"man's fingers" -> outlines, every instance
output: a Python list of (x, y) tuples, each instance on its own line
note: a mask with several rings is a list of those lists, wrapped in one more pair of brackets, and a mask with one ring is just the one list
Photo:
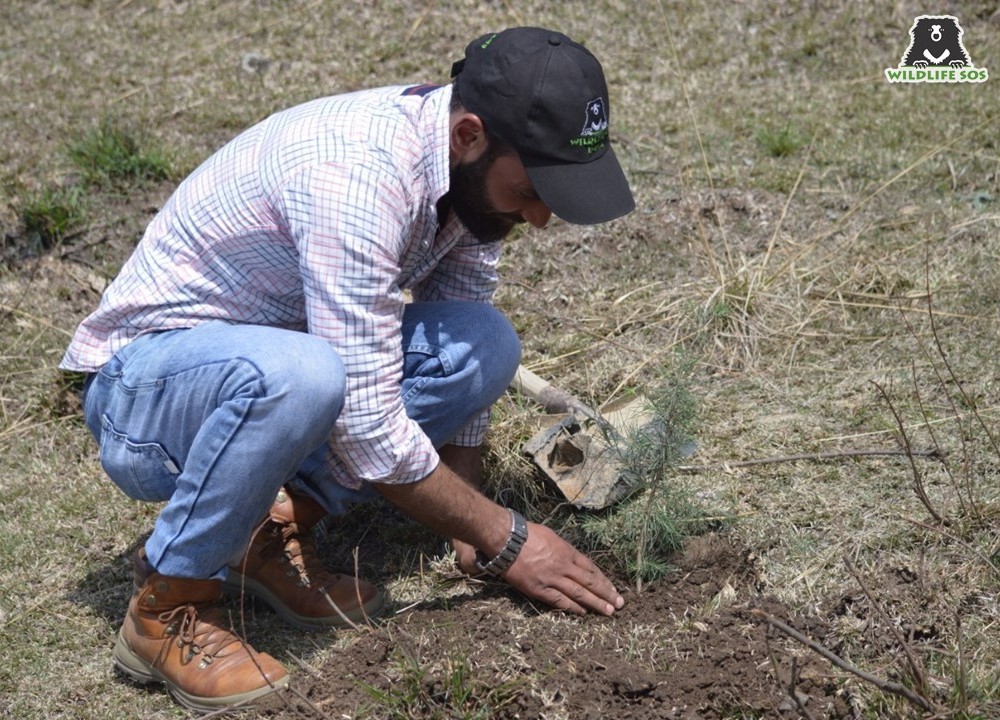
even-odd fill
[[(601, 614), (611, 616), (616, 609), (612, 601), (601, 595), (596, 593), (591, 589), (585, 585), (577, 581), (571, 581), (563, 590), (564, 595), (568, 597), (576, 607), (582, 607)], [(616, 591), (613, 595), (617, 596)]]
[(590, 567), (575, 563), (567, 566), (565, 574), (552, 576), (547, 587), (535, 596), (559, 609), (581, 615), (589, 611), (609, 616), (622, 607), (625, 602), (613, 585), (596, 566), (584, 557)]
[(570, 576), (576, 583), (595, 597), (612, 607), (611, 611), (605, 614), (611, 614), (614, 610), (619, 609), (624, 605), (624, 600), (614, 585), (590, 559), (578, 551), (574, 563), (575, 574)]
[(612, 615), (616, 609), (614, 605), (582, 585), (567, 578), (529, 594), (560, 610), (582, 615), (589, 611), (608, 616)]
[(528, 539), (518, 558), (506, 573), (505, 578), (523, 593), (540, 600), (560, 610), (580, 614), (590, 611), (610, 616), (625, 603), (611, 582), (592, 561), (548, 528), (542, 525), (530, 524)]
[(578, 602), (565, 592), (555, 587), (550, 587), (536, 594), (537, 599), (541, 600), (552, 607), (558, 610), (578, 615), (585, 615), (588, 607)]

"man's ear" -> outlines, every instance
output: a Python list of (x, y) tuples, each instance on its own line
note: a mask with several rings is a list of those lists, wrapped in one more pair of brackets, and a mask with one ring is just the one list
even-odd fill
[(472, 113), (462, 112), (452, 116), (450, 131), (450, 144), (451, 158), (454, 163), (470, 162), (478, 159), (489, 148), (483, 123), (480, 117)]

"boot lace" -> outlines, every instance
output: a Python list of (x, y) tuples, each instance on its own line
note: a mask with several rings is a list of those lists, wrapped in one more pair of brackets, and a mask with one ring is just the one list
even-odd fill
[(302, 587), (315, 587), (320, 591), (325, 586), (336, 582), (340, 576), (331, 572), (317, 555), (315, 542), (310, 533), (301, 530), (296, 523), (277, 523), (273, 521), (273, 548), (281, 553), (283, 560), (289, 564), (288, 577), (297, 577), (297, 583)]
[(223, 628), (216, 607), (207, 608), (200, 611), (194, 604), (185, 604), (159, 614), (160, 621), (168, 626), (167, 633), (176, 635), (176, 645), (181, 648), (188, 647), (185, 662), (191, 662), (196, 655), (202, 655), (201, 665), (204, 666), (212, 663), (216, 657), (221, 655), (225, 649), (234, 644), (242, 645), (242, 641), (233, 633)]

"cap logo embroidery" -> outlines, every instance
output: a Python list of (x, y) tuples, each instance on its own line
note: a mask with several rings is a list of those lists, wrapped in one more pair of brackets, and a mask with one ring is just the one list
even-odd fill
[(608, 133), (608, 119), (605, 104), (603, 98), (599, 97), (587, 103), (585, 122), (579, 136), (570, 140), (569, 144), (573, 147), (584, 147), (588, 155), (598, 152), (604, 148)]
[(607, 130), (608, 126), (608, 120), (604, 104), (603, 98), (598, 97), (588, 103), (586, 111), (586, 119), (581, 134), (585, 136), (590, 135)]

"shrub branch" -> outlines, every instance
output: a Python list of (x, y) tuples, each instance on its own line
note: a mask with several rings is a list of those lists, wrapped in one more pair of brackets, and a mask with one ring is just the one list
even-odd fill
[(895, 625), (873, 595), (848, 557), (844, 554), (843, 559), (846, 569), (858, 584), (873, 609), (883, 620), (896, 641), (902, 649), (907, 661), (911, 675), (922, 696), (926, 696), (928, 692), (928, 686), (924, 669), (914, 654), (912, 649)]
[(840, 657), (824, 646), (807, 637), (786, 623), (759, 609), (754, 609), (751, 614), (756, 618), (766, 623), (771, 627), (812, 650), (839, 668), (854, 675), (884, 692), (890, 693), (904, 699), (920, 709), (930, 712), (934, 712), (934, 707), (926, 698), (919, 695), (912, 690), (899, 683), (886, 680), (861, 669)]
[(905, 426), (891, 398), (885, 388), (877, 382), (871, 381), (878, 390), (887, 404), (896, 422), (899, 432), (899, 438), (903, 446), (911, 467), (912, 472), (913, 488), (918, 498), (937, 523), (943, 525), (949, 524), (936, 510), (926, 491), (921, 473), (915, 462), (915, 451), (913, 451), (911, 442)]

